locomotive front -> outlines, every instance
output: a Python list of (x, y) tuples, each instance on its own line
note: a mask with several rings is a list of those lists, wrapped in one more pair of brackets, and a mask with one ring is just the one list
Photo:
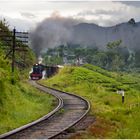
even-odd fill
[(31, 75), (30, 73), (30, 78), (33, 80), (38, 80), (42, 78), (43, 77), (44, 65), (40, 64), (34, 64), (32, 70)]

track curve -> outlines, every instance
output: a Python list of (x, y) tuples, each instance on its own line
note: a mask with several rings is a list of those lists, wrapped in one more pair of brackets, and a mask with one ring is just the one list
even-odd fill
[(33, 81), (30, 81), (31, 84), (37, 88), (43, 91), (53, 95), (58, 99), (59, 103), (57, 107), (51, 112), (50, 112), (48, 117), (47, 115), (36, 121), (32, 123), (28, 124), (24, 126), (19, 129), (19, 128), (7, 133), (0, 135), (0, 138), (17, 139), (48, 139), (53, 138), (65, 130), (69, 128), (80, 121), (89, 111), (90, 109), (90, 105), (88, 101), (79, 96), (64, 92), (51, 88), (46, 87), (37, 83)]

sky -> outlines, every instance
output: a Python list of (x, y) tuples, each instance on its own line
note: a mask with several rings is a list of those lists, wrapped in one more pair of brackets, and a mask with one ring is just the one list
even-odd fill
[(91, 1), (93, 0), (86, 1), (82, 1), (76, 0), (78, 1), (70, 0), (72, 1), (66, 0), (57, 0), (53, 1), (53, 0), (49, 1), (45, 0), (0, 0), (0, 19), (6, 19), (7, 23), (10, 27), (11, 29), (15, 27), (18, 30), (22, 31), (26, 31), (36, 27), (38, 23), (42, 21), (46, 18), (56, 15), (63, 17), (70, 17), (76, 19), (81, 20), (84, 22), (93, 23), (97, 24), (101, 26), (112, 26), (123, 22), (127, 22), (129, 19), (134, 18), (136, 22), (140, 22), (140, 1)]

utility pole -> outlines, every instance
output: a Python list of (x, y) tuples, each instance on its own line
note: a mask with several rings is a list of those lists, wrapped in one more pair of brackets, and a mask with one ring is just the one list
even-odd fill
[(7, 31), (0, 30), (0, 38), (2, 38), (8, 45), (11, 49), (10, 50), (7, 48), (8, 49), (8, 53), (6, 54), (5, 59), (10, 55), (11, 55), (12, 62), (11, 63), (11, 82), (13, 85), (15, 81), (14, 80), (15, 64), (15, 51), (24, 52), (25, 52), (28, 50), (24, 48), (20, 48), (20, 43), (28, 43), (28, 32), (17, 32), (15, 28), (14, 27), (13, 31), (10, 32), (11, 34), (12, 35), (8, 35), (9, 32)]
[(15, 61), (15, 49), (16, 45), (15, 38), (16, 29), (14, 27), (13, 32), (13, 34), (12, 39), (13, 37), (12, 41), (13, 39), (12, 46), (12, 84), (14, 84), (14, 67), (15, 63), (14, 65)]

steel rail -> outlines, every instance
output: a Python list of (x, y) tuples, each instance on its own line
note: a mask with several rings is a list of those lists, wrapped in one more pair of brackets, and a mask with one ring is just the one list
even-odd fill
[[(58, 103), (57, 107), (46, 115), (45, 115), (42, 117), (38, 119), (37, 120), (22, 126), (18, 128), (14, 129), (10, 131), (0, 135), (0, 139), (5, 138), (9, 136), (17, 133), (21, 131), (34, 125), (44, 120), (49, 118), (50, 117), (63, 107), (63, 99), (55, 94), (50, 94), (54, 96), (55, 96), (58, 101)], [(39, 87), (38, 89), (40, 90)]]
[[(47, 92), (48, 93), (53, 95), (59, 100), (59, 104), (58, 105), (53, 111), (41, 118), (34, 122), (30, 123), (26, 125), (16, 129), (4, 134), (0, 135), (0, 138), (11, 138), (11, 137), (8, 136), (13, 136), (14, 139), (14, 134), (16, 135), (16, 133), (21, 132), (26, 129), (30, 127), (30, 128), (36, 124), (45, 120), (46, 120), (52, 116), (54, 116), (55, 117), (51, 120), (50, 121), (52, 124), (53, 119), (59, 119), (56, 115), (56, 118), (54, 114), (60, 110), (62, 108), (67, 108), (67, 109), (70, 113), (71, 114), (64, 113), (64, 116), (61, 116), (65, 118), (64, 120), (69, 121), (67, 125), (67, 121), (65, 125), (57, 123), (56, 122), (56, 126), (58, 126), (58, 130), (54, 127), (55, 130), (53, 130), (53, 128), (49, 127), (51, 128), (50, 132), (51, 131), (55, 131), (53, 135), (53, 132), (50, 134), (52, 135), (47, 134), (49, 135), (42, 137), (38, 137), (41, 138), (46, 138), (51, 139), (49, 138), (54, 138), (61, 133), (71, 127), (76, 124), (86, 116), (90, 109), (90, 103), (85, 99), (84, 98), (74, 94), (65, 92), (52, 88), (45, 86), (39, 83), (37, 83), (31, 82), (31, 84), (35, 86), (37, 88), (45, 92), (46, 92), (46, 88), (47, 89), (51, 91)], [(81, 103), (77, 104), (77, 99), (83, 103)], [(73, 109), (75, 108), (70, 109), (68, 109), (72, 107), (72, 106), (77, 108)], [(71, 117), (70, 116), (74, 115), (73, 114), (75, 115), (76, 119), (73, 117), (75, 116)], [(74, 103), (71, 101), (75, 99), (75, 103)], [(77, 107), (82, 107), (82, 109), (81, 110)], [(17, 137), (15, 137), (16, 138), (20, 138), (19, 136)], [(26, 136), (27, 139), (29, 137), (27, 136)], [(78, 111), (80, 111), (79, 113), (78, 115)], [(68, 115), (70, 115), (69, 117), (68, 119)], [(35, 136), (32, 138), (36, 138)], [(28, 133), (27, 133), (28, 135), (30, 134)], [(21, 137), (24, 138), (26, 138), (25, 137)], [(59, 129), (62, 128), (61, 130)], [(68, 104), (68, 108), (67, 106)], [(74, 119), (76, 120), (73, 120)], [(49, 131), (48, 129), (47, 130)]]
[[(87, 109), (83, 115), (81, 115), (81, 117), (73, 122), (73, 123), (70, 124), (60, 132), (59, 133), (54, 135), (54, 136), (48, 138), (51, 139), (62, 133), (62, 132), (75, 125), (83, 119), (87, 114), (90, 110), (91, 107), (89, 101), (80, 96), (76, 95), (73, 93), (64, 92), (60, 90), (49, 87), (45, 86), (46, 87), (52, 89), (56, 91), (62, 92), (68, 94), (72, 96), (74, 96), (78, 98), (80, 98), (85, 101), (87, 105)], [(39, 83), (38, 82), (38, 84), (39, 84)], [(44, 86), (44, 85), (43, 84), (43, 86)]]

